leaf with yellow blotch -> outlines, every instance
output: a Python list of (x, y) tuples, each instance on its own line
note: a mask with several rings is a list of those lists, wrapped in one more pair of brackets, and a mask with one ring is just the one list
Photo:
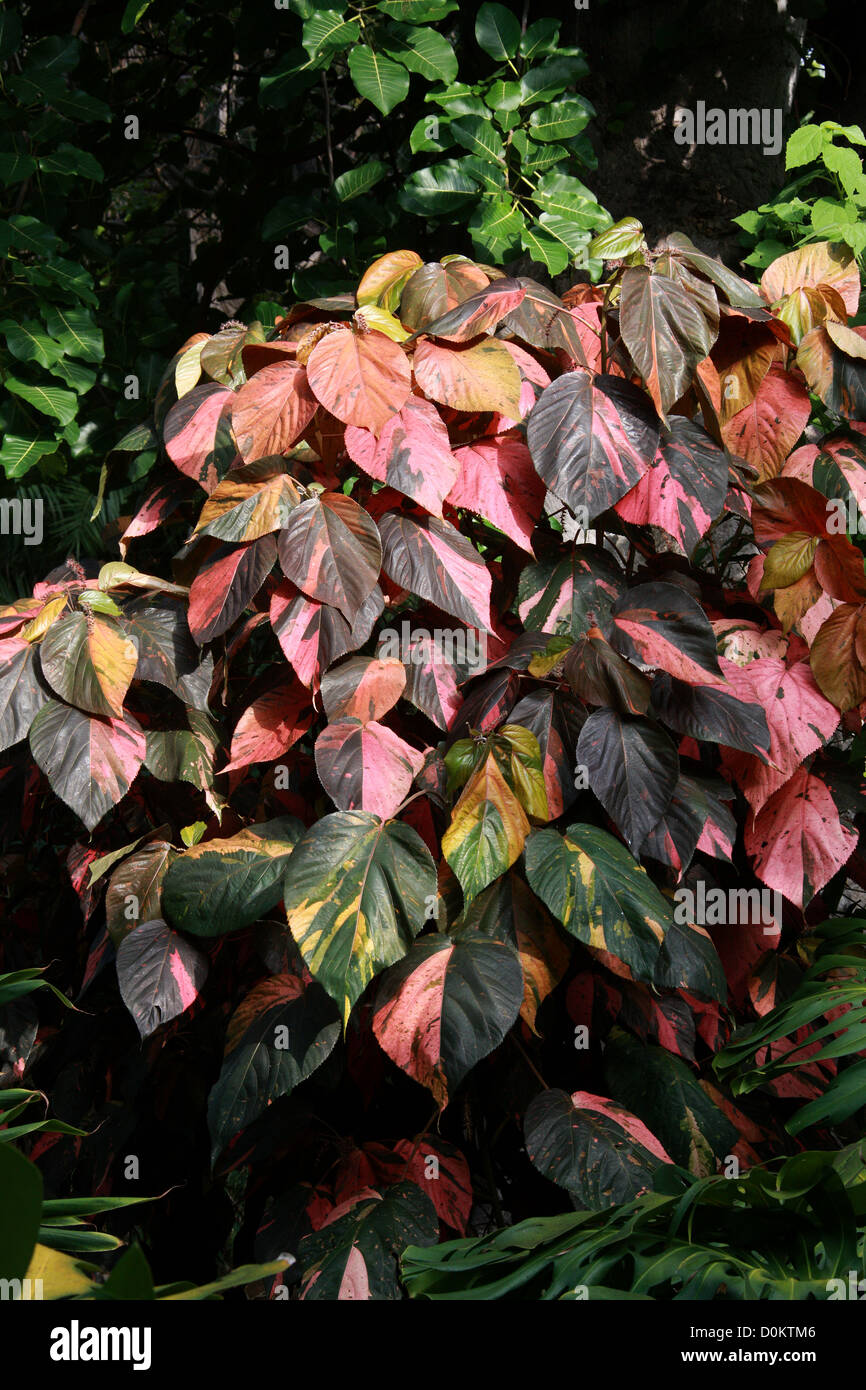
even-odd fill
[(416, 252), (409, 250), (398, 250), (384, 254), (372, 263), (362, 277), (357, 289), (356, 298), (359, 306), (377, 305), (393, 313), (398, 307), (403, 289), (409, 279), (423, 263)]
[(278, 458), (268, 457), (232, 470), (217, 486), (204, 505), (193, 534), (210, 535), (227, 542), (247, 542), (284, 528), (288, 523), (291, 512), (301, 503), (301, 494), (284, 461)]
[(619, 841), (602, 829), (589, 825), (574, 824), (563, 834), (550, 828), (534, 832), (525, 843), (526, 875), (530, 886), (569, 933), (591, 949), (603, 951), (626, 965), (632, 979), (653, 983), (659, 988), (684, 988), (704, 998), (725, 998), (727, 986), (720, 960), (706, 934), (676, 927), (670, 902), (656, 887), (646, 872)]
[(24, 626), (21, 635), (25, 641), (30, 643), (41, 640), (67, 606), (68, 600), (67, 595), (63, 594), (48, 601), (39, 614)]
[(42, 671), (52, 688), (69, 704), (93, 714), (122, 718), (124, 698), (134, 675), (138, 659), (138, 646), (114, 621), (100, 616), (78, 612), (62, 619), (51, 627), (42, 643), (41, 652)]
[(518, 367), (505, 345), (493, 339), (466, 346), (446, 346), (441, 343), (425, 340), (418, 343), (413, 355), (413, 369), (417, 384), (429, 399), (456, 409), (470, 411), (497, 412), (512, 420), (521, 418), (521, 381)]
[(338, 812), (322, 818), (304, 833), (286, 866), (283, 881), (283, 898), (290, 930), (311, 973), (339, 1005), (345, 1026), (352, 1007), (374, 976), (403, 957), (427, 918), (427, 905), (437, 896), (437, 875), (432, 856), (415, 830), (397, 820), (384, 821), (368, 811)]
[(471, 776), (452, 813), (451, 823), (442, 839), (442, 853), (460, 881), (467, 905), (488, 885), (511, 867), (522, 851), (531, 826), (521, 804), (506, 780), (491, 749)]
[(217, 936), (250, 924), (266, 914), (280, 901), (282, 875), (294, 846), (302, 831), (301, 823), (292, 817), (282, 817), (252, 826), (230, 837), (197, 843), (170, 864), (163, 884), (162, 904), (165, 914), (179, 930), (201, 936)]

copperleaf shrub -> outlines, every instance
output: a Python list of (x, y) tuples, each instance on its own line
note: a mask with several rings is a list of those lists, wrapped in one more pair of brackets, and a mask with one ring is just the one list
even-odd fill
[[(136, 1126), (160, 1129), (166, 1085), (196, 1149), (242, 1210), (225, 1227), (234, 1259), (298, 1257), (272, 1296), (399, 1298), (401, 1250), (567, 1206), (608, 1216), (682, 1173), (710, 1181), (791, 1154), (796, 1129), (819, 1151), (857, 1136), (860, 1037), (833, 990), (802, 1012), (799, 961), (816, 923), (848, 913), (859, 892), (865, 585), (860, 523), (866, 361), (853, 314), (861, 284), (850, 250), (828, 242), (782, 257), (752, 286), (676, 232), (652, 251), (631, 217), (593, 242), (606, 278), (565, 295), (459, 255), (434, 263), (401, 249), (373, 261), (354, 292), (287, 305), (271, 334), (238, 321), (180, 344), (145, 424), (161, 445), (149, 492), (121, 536), (121, 562), (63, 568), (0, 613), (5, 780), (49, 821), (85, 923), (67, 942), (71, 989), (101, 1000), (105, 1023), (109, 1083), (72, 1118), (100, 1116), (103, 1171)], [(794, 1108), (836, 1088), (851, 1100), (791, 1124)], [(38, 832), (14, 815), (6, 833), (12, 863)], [(758, 1019), (758, 1059), (725, 1045)], [(72, 1180), (56, 1142), (45, 1153)], [(25, 894), (8, 909), (33, 921)]]

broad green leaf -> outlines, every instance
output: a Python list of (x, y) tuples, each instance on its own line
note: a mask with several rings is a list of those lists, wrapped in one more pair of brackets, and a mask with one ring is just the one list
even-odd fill
[(519, 81), (496, 80), (487, 91), (484, 98), (485, 102), (495, 114), (517, 111), (522, 102), (522, 93)]
[(104, 355), (103, 334), (87, 311), (78, 309), (60, 308), (51, 305), (46, 311), (45, 320), (48, 331), (62, 347), (63, 351), (73, 357), (94, 362), (101, 362)]
[(19, 323), (7, 318), (0, 325), (0, 330), (5, 336), (7, 349), (20, 361), (36, 361), (41, 367), (49, 367), (56, 362), (63, 349), (42, 328), (38, 321), (31, 319)]
[(640, 249), (644, 234), (642, 224), (634, 218), (623, 218), (595, 237), (590, 244), (590, 254), (605, 260), (625, 258)]
[(589, 68), (581, 53), (554, 55), (528, 70), (520, 79), (524, 103), (550, 102), (567, 88), (573, 86), (588, 74)]
[(128, 0), (121, 21), (121, 32), (125, 34), (131, 33), (135, 29), (150, 7), (152, 0)]
[(460, 160), (450, 159), (419, 170), (409, 175), (397, 196), (398, 204), (409, 212), (426, 217), (448, 214), (465, 207), (468, 201), (475, 201), (478, 191), (474, 182), (462, 172)]
[(51, 453), (56, 447), (56, 441), (36, 438), (27, 438), (6, 432), (0, 452), (0, 462), (8, 479), (21, 477), (45, 455)]
[(79, 177), (90, 181), (101, 182), (104, 178), (104, 169), (91, 153), (65, 142), (61, 142), (55, 150), (38, 158), (38, 166), (42, 174), (53, 174), (68, 177)]
[(505, 153), (501, 138), (492, 121), (476, 116), (463, 116), (451, 122), (451, 134), (471, 153), (488, 160), (491, 159), (504, 164)]
[(57, 419), (61, 425), (68, 425), (75, 417), (78, 410), (78, 398), (73, 392), (54, 387), (45, 387), (23, 382), (13, 377), (7, 377), (4, 383), (5, 388), (25, 401), (43, 414)]
[(444, 36), (432, 28), (411, 28), (407, 26), (396, 26), (394, 31), (396, 42), (386, 40), (384, 46), (387, 53), (412, 72), (417, 73), (430, 82), (441, 82), (447, 85), (453, 82), (457, 76), (458, 62), (452, 46)]
[(394, 19), (410, 21), (418, 24), (443, 19), (450, 13), (459, 8), (457, 0), (377, 0), (375, 8)]
[(360, 26), (357, 20), (346, 20), (340, 10), (318, 10), (304, 21), (302, 43), (311, 60), (322, 54), (332, 53), (347, 48), (360, 37)]
[(785, 164), (786, 170), (810, 163), (819, 158), (823, 147), (824, 139), (820, 126), (812, 124), (807, 124), (794, 131), (788, 140), (786, 147)]
[(291, 932), (310, 971), (339, 1005), (345, 1026), (352, 1007), (370, 981), (379, 971), (401, 959), (426, 920), (427, 900), (437, 894), (435, 866), (427, 848), (414, 830), (399, 821), (383, 821), (372, 813), (355, 811), (332, 814), (316, 822), (300, 839), (284, 872), (283, 897)]
[(528, 63), (540, 55), (555, 54), (561, 23), (558, 19), (544, 18), (531, 23), (527, 28), (520, 41), (520, 55)]
[(80, 395), (84, 394), (90, 390), (96, 382), (97, 374), (95, 370), (84, 366), (79, 362), (67, 359), (61, 359), (48, 369), (53, 376), (58, 377)]
[(529, 121), (529, 132), (535, 140), (547, 142), (568, 140), (581, 133), (595, 113), (594, 109), (589, 102), (581, 98), (573, 98), (559, 103), (538, 107), (532, 111)]
[(500, 255), (504, 258), (505, 253), (520, 245), (521, 237), (526, 225), (523, 213), (516, 203), (507, 199), (494, 199), (481, 202), (468, 223), (468, 228), (475, 244), (482, 248), (483, 253), (496, 257)]
[(413, 127), (409, 137), (409, 146), (413, 154), (424, 153), (441, 153), (455, 142), (450, 135), (450, 125), (445, 121), (437, 117), (424, 116), (418, 120)]
[(377, 159), (355, 166), (334, 180), (334, 191), (340, 202), (347, 202), (366, 193), (389, 174), (388, 166)]
[(31, 177), (36, 171), (36, 162), (30, 155), (22, 153), (0, 153), (0, 181), (8, 187), (21, 182)]
[(276, 906), (282, 895), (282, 876), (303, 827), (293, 817), (281, 817), (276, 820), (254, 825), (226, 839), (212, 840), (194, 845), (170, 865), (163, 884), (163, 909), (178, 930), (202, 936), (214, 936), (237, 930), (255, 921)]
[(512, 12), (502, 5), (495, 3), (483, 3), (478, 10), (475, 25), (475, 35), (478, 45), (496, 61), (514, 58), (517, 53), (521, 35), (520, 23)]
[(543, 227), (538, 223), (525, 227), (522, 233), (522, 245), (533, 260), (545, 266), (548, 272), (552, 276), (562, 273), (568, 265), (572, 254), (559, 237)]
[(407, 96), (409, 88), (409, 74), (403, 66), (375, 51), (366, 45), (352, 47), (348, 58), (350, 76), (358, 93), (372, 102), (382, 114), (386, 115)]

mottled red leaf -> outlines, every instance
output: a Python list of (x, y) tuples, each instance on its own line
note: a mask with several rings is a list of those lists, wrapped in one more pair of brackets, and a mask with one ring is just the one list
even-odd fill
[(235, 727), (231, 743), (230, 760), (222, 771), (227, 772), (259, 762), (272, 762), (287, 752), (312, 725), (315, 714), (308, 689), (297, 678), (283, 677), (269, 690), (260, 696), (244, 711)]
[(287, 524), (278, 536), (278, 552), (282, 570), (309, 598), (328, 603), (340, 610), (349, 623), (354, 622), (365, 602), (376, 586), (382, 562), (382, 545), (375, 523), (366, 511), (348, 496), (337, 492), (326, 492), (303, 503), (292, 511)]
[(197, 643), (202, 644), (226, 632), (254, 598), (273, 567), (276, 557), (276, 542), (271, 534), (239, 546), (220, 545), (204, 562), (191, 586), (188, 618), (190, 630)]
[(745, 849), (754, 861), (754, 870), (760, 880), (802, 909), (850, 858), (858, 843), (858, 833), (842, 824), (835, 802), (825, 783), (801, 767), (763, 805), (752, 823), (747, 822), (744, 838)]
[(531, 540), (533, 530), (543, 511), (545, 487), (534, 468), (528, 448), (522, 440), (504, 436), (479, 440), (473, 445), (458, 448), (455, 453), (461, 469), (447, 499), (452, 506), (465, 508), (493, 524), (523, 549), (532, 553)]
[(357, 719), (344, 718), (327, 726), (318, 737), (315, 747), (316, 768), (323, 786), (335, 804), (343, 811), (358, 810), (370, 811), (385, 820), (393, 816), (408, 794), (414, 779), (423, 765), (424, 757), (390, 729), (373, 720), (363, 724)]
[(305, 369), (292, 362), (279, 362), (264, 367), (242, 386), (233, 398), (231, 414), (232, 428), (241, 454), (247, 463), (268, 456), (285, 454), (308, 426), (319, 405), (309, 386)]
[(345, 438), (346, 448), (352, 460), (372, 477), (402, 492), (434, 515), (441, 516), (443, 502), (458, 476), (459, 467), (450, 447), (448, 431), (435, 406), (420, 396), (410, 395), (399, 412), (388, 421), (377, 438), (372, 430), (348, 425)]

